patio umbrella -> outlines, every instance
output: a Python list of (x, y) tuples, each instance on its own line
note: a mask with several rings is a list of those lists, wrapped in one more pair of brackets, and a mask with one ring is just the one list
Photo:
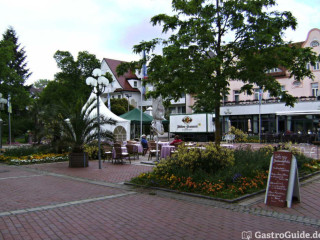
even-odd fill
[(251, 119), (248, 119), (248, 132), (249, 132), (253, 131), (251, 129)]

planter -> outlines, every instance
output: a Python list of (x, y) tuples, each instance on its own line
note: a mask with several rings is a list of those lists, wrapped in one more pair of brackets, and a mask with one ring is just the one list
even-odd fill
[(84, 152), (80, 153), (70, 153), (69, 156), (69, 167), (73, 168), (88, 167), (88, 159), (89, 161), (88, 153)]

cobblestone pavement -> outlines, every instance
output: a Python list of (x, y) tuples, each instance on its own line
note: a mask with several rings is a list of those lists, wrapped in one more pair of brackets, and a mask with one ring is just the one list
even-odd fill
[[(320, 194), (320, 176), (316, 176), (303, 183), (301, 187), (301, 194), (302, 202), (294, 204), (291, 209), (285, 208), (268, 207), (263, 204), (263, 194), (236, 204), (232, 204), (157, 190), (133, 188), (122, 183), (144, 171), (152, 171), (152, 165), (143, 165), (136, 161), (131, 164), (115, 165), (106, 162), (102, 164), (102, 169), (98, 169), (98, 161), (92, 161), (87, 169), (69, 169), (67, 163), (58, 163), (21, 166), (14, 166), (0, 165), (0, 239), (92, 239), (220, 239), (268, 239), (266, 234), (279, 233), (274, 239), (284, 239), (285, 234), (294, 234), (291, 239), (304, 239), (304, 234), (320, 234), (319, 198)], [(315, 239), (320, 239), (320, 235), (314, 235)]]

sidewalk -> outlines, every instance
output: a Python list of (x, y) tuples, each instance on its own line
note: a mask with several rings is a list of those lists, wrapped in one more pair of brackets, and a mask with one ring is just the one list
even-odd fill
[(140, 158), (131, 164), (115, 165), (108, 162), (102, 163), (102, 169), (98, 169), (98, 161), (90, 161), (88, 168), (77, 169), (68, 167), (67, 162), (22, 166), (14, 166), (0, 165), (0, 239), (99, 239), (231, 239), (242, 239), (242, 232), (252, 233), (252, 240), (259, 231), (263, 233), (306, 232), (312, 234), (319, 230), (320, 224), (319, 203), (320, 191), (320, 175), (316, 176), (301, 185), (301, 203), (294, 204), (291, 209), (264, 206), (263, 202), (264, 194), (248, 199), (236, 204), (230, 204), (173, 193), (154, 190), (133, 188), (122, 183), (143, 172), (152, 170), (153, 165), (141, 164), (145, 159)]

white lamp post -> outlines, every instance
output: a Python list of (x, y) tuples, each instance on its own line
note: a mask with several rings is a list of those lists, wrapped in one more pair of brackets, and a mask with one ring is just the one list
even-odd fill
[[(3, 98), (2, 99), (2, 95), (0, 92), (0, 109), (2, 110), (4, 105), (7, 104), (7, 100)], [(2, 148), (2, 125), (3, 121), (0, 117), (0, 148)]]
[(129, 111), (129, 98), (132, 97), (132, 94), (125, 94), (126, 98), (127, 96), (128, 102), (128, 113)]
[(99, 99), (101, 95), (104, 91), (106, 87), (107, 87), (109, 83), (108, 79), (103, 76), (102, 75), (101, 69), (94, 69), (92, 75), (94, 77), (88, 77), (86, 80), (86, 84), (93, 87), (93, 91), (97, 96), (97, 110), (98, 130), (98, 151), (99, 169), (103, 168), (102, 167), (101, 164), (100, 137), (100, 121), (99, 104)]

